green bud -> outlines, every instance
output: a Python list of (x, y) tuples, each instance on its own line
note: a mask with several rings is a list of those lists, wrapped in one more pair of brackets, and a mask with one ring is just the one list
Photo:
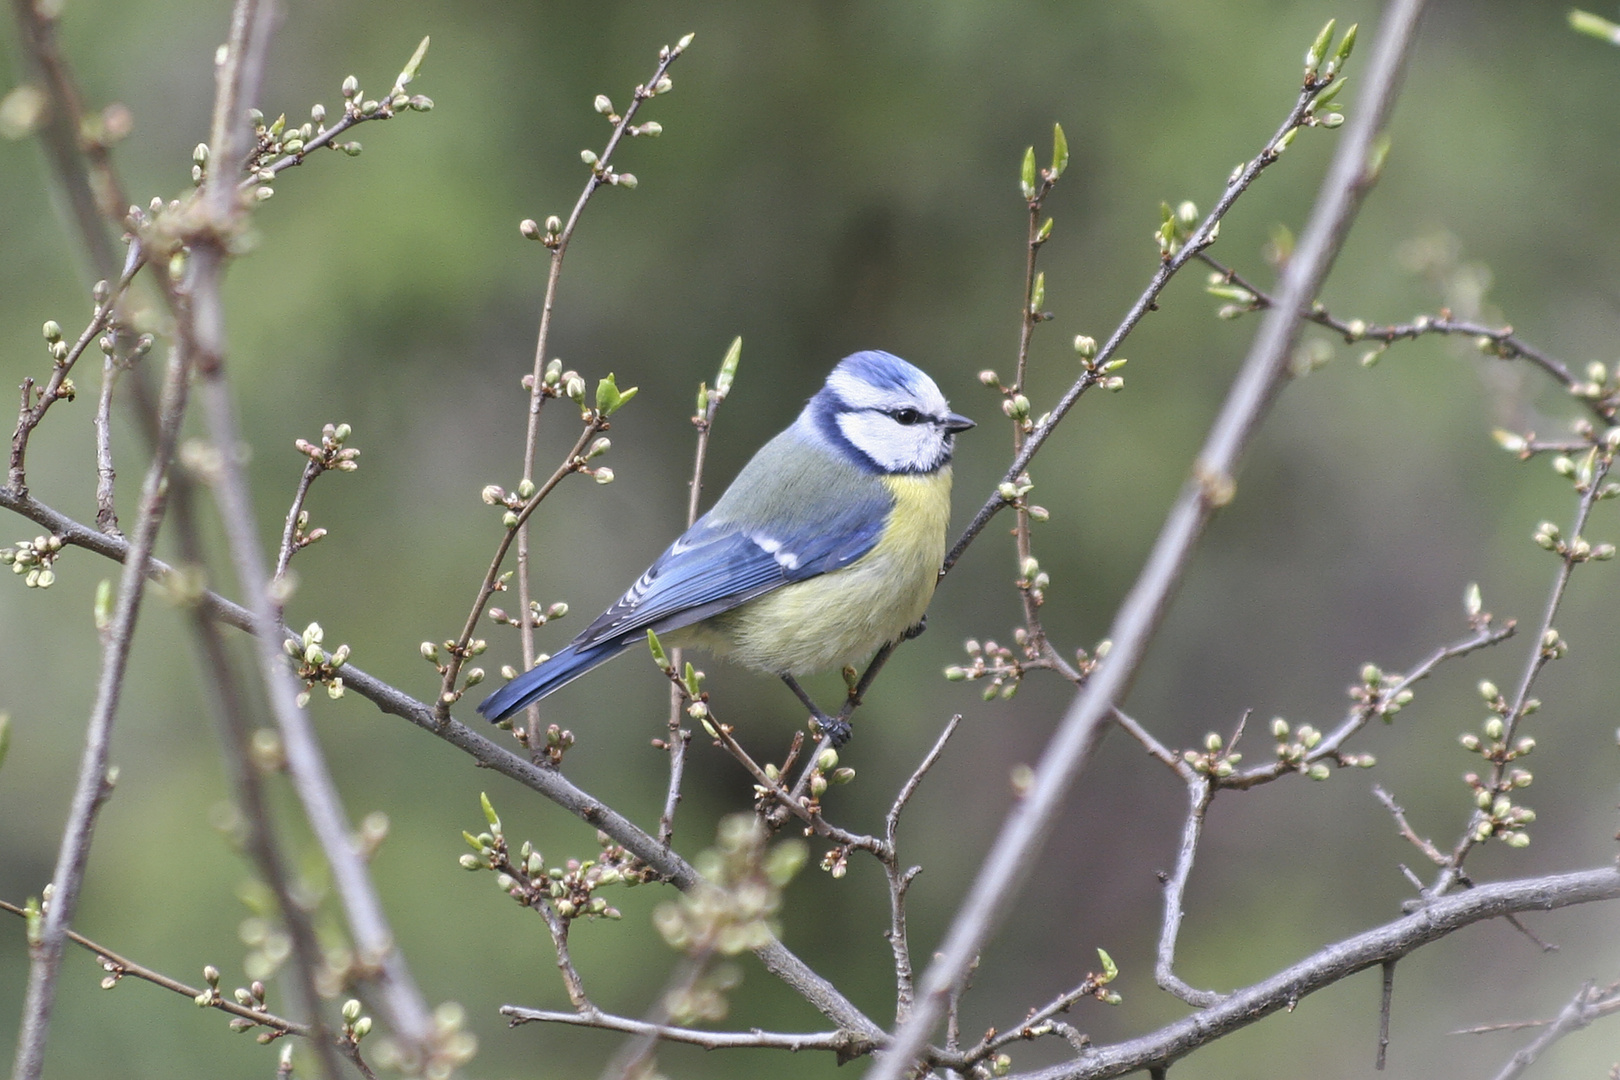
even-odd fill
[(1305, 67), (1308, 73), (1314, 74), (1317, 67), (1322, 63), (1332, 39), (1337, 20), (1329, 19), (1317, 36), (1308, 50), (1305, 57)]
[(351, 998), (344, 1003), (341, 1012), (343, 1018), (347, 1023), (352, 1024), (360, 1017), (362, 1009), (362, 1003), (357, 999)]
[(1479, 692), (1484, 700), (1488, 703), (1497, 699), (1500, 695), (1498, 688), (1494, 683), (1488, 680), (1482, 680), (1478, 685)]
[(1503, 722), (1500, 717), (1492, 716), (1486, 720), (1482, 727), (1483, 734), (1488, 738), (1494, 741), (1501, 739), (1505, 730)]
[(481, 808), (494, 836), (498, 837), (501, 833), (501, 822), (486, 793), (480, 792), (480, 799)]
[(1026, 201), (1033, 201), (1036, 196), (1035, 180), (1036, 176), (1036, 161), (1033, 146), (1027, 149), (1022, 161), (1020, 173), (1020, 189)]
[(728, 348), (715, 381), (714, 392), (717, 400), (724, 400), (731, 390), (740, 362), (742, 343), (742, 336), (737, 336)]
[(1054, 180), (1058, 178), (1067, 167), (1070, 156), (1068, 145), (1061, 125), (1055, 123), (1053, 133), (1053, 147), (1051, 173)]
[(819, 755), (817, 759), (817, 767), (827, 773), (838, 766), (838, 755), (836, 749), (828, 748)]
[(598, 94), (594, 100), (593, 107), (598, 114), (608, 115), (612, 114), (614, 110), (612, 102), (606, 95)]
[(63, 336), (63, 331), (59, 324), (53, 320), (48, 320), (43, 325), (43, 333), (45, 338), (48, 343), (54, 344), (62, 340)]
[(1094, 338), (1083, 334), (1075, 336), (1074, 343), (1074, 349), (1083, 361), (1093, 360), (1097, 354), (1097, 343)]
[(1309, 767), (1308, 771), (1308, 775), (1311, 779), (1319, 781), (1326, 780), (1329, 776), (1331, 771), (1328, 765), (1322, 762), (1316, 762)]

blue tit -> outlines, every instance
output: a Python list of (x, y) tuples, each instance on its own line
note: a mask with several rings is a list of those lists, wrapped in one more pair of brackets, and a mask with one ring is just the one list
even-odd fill
[[(749, 667), (778, 675), (814, 709), (795, 680), (802, 675), (857, 662), (918, 626), (933, 594), (945, 550), (954, 436), (975, 424), (951, 410), (935, 383), (920, 369), (885, 351), (863, 351), (841, 360), (792, 425), (757, 451), (711, 510), (668, 548), (622, 597), (563, 649), (487, 697), (477, 710), (494, 722), (505, 718), (644, 640), (649, 629), (674, 648), (694, 646)], [(847, 739), (847, 725), (836, 725), (835, 740)]]

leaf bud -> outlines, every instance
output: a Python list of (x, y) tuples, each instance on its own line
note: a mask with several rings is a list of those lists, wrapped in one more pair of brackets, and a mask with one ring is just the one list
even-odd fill
[(360, 1017), (362, 1009), (362, 1003), (357, 999), (351, 998), (344, 1003), (341, 1012), (343, 1019), (348, 1023), (352, 1024)]
[(1504, 726), (1500, 717), (1492, 716), (1486, 720), (1482, 727), (1483, 734), (1488, 738), (1494, 741), (1500, 740), (1504, 732)]
[(43, 325), (43, 332), (45, 339), (48, 343), (54, 344), (62, 340), (63, 336), (63, 332), (61, 327), (55, 320), (48, 320)]
[(359, 86), (357, 78), (351, 74), (344, 79), (341, 88), (343, 95), (346, 99), (352, 99), (359, 95)]
[(1478, 685), (1479, 692), (1484, 700), (1488, 703), (1495, 701), (1500, 695), (1498, 688), (1494, 683), (1488, 680), (1482, 680)]
[(611, 115), (614, 111), (613, 104), (609, 98), (603, 94), (597, 94), (594, 100), (593, 106), (596, 112), (605, 115)]
[(828, 748), (819, 755), (817, 759), (817, 767), (825, 772), (829, 772), (837, 767), (839, 758), (836, 749)]
[(1290, 732), (1289, 725), (1285, 719), (1281, 717), (1277, 717), (1272, 720), (1270, 729), (1273, 737), (1279, 740), (1287, 738)]
[(526, 238), (533, 240), (540, 240), (542, 236), (538, 223), (532, 219), (525, 218), (520, 223), (520, 234)]
[(1504, 834), (1502, 837), (1503, 841), (1510, 847), (1520, 849), (1526, 847), (1530, 842), (1530, 838), (1528, 834), (1522, 831), (1515, 831)]
[(1097, 344), (1094, 338), (1083, 334), (1075, 336), (1074, 343), (1074, 349), (1081, 359), (1087, 361), (1094, 359), (1097, 354)]
[(1319, 781), (1326, 780), (1329, 776), (1331, 771), (1328, 765), (1322, 762), (1316, 762), (1309, 767), (1307, 774), (1311, 779)]

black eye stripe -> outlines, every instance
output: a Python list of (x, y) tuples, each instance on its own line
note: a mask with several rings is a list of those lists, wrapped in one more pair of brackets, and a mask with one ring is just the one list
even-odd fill
[(911, 407), (904, 407), (896, 409), (877, 409), (873, 410), (889, 417), (901, 425), (908, 426), (923, 422), (936, 423), (934, 419)]

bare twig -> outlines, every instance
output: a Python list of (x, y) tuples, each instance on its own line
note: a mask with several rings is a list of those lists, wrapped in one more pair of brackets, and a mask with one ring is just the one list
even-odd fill
[(1391, 814), (1401, 835), (1435, 864), (1442, 867), (1448, 864), (1448, 856), (1437, 848), (1430, 839), (1421, 837), (1412, 827), (1407, 820), (1404, 809), (1395, 802), (1392, 796), (1379, 785), (1374, 785), (1373, 793)]
[(1219, 993), (1195, 989), (1174, 974), (1175, 948), (1184, 911), (1182, 906), (1186, 883), (1191, 871), (1205, 816), (1215, 791), (1207, 778), (1195, 775), (1187, 781), (1189, 807), (1175, 869), (1164, 884), (1164, 910), (1155, 968), (1155, 980), (1160, 987), (1195, 1007), (1206, 1008), (1218, 1004), (1224, 997)]
[(1396, 961), (1392, 959), (1382, 962), (1381, 999), (1379, 1017), (1379, 1031), (1375, 1061), (1375, 1069), (1382, 1072), (1385, 1068), (1390, 1037), (1390, 1026), (1394, 980)]
[(1620, 1011), (1620, 998), (1614, 998), (1614, 987), (1600, 988), (1588, 983), (1574, 997), (1544, 1031), (1528, 1044), (1518, 1050), (1496, 1075), (1496, 1080), (1515, 1080), (1552, 1044), (1566, 1035), (1586, 1027), (1599, 1018)]
[(1100, 1080), (1154, 1067), (1164, 1068), (1203, 1046), (1278, 1011), (1290, 1008), (1308, 995), (1359, 972), (1402, 957), (1443, 938), (1463, 926), (1514, 912), (1551, 909), (1582, 903), (1620, 899), (1620, 870), (1607, 867), (1573, 873), (1494, 883), (1437, 899), (1424, 909), (1326, 947), (1273, 976), (1229, 995), (1219, 1004), (1184, 1018), (1146, 1035), (1111, 1045), (1094, 1047), (1072, 1061), (1032, 1073), (1016, 1074), (1012, 1080)]
[(844, 1057), (858, 1056), (870, 1049), (870, 1043), (851, 1032), (842, 1030), (816, 1033), (777, 1033), (755, 1029), (745, 1032), (721, 1032), (659, 1024), (610, 1014), (593, 1008), (583, 1012), (558, 1012), (508, 1005), (500, 1007), (501, 1014), (509, 1017), (512, 1026), (533, 1022), (547, 1022), (590, 1027), (642, 1036), (651, 1039), (686, 1043), (707, 1049), (740, 1048), (784, 1049), (796, 1052), (803, 1050), (830, 1050)]
[[(1114, 644), (1107, 658), (1087, 680), (1048, 746), (1028, 794), (1014, 806), (959, 909), (938, 956), (923, 979), (912, 1018), (896, 1030), (891, 1049), (869, 1075), (870, 1080), (898, 1080), (916, 1061), (972, 958), (977, 955), (1032, 866), (1034, 854), (1049, 834), (1057, 809), (1101, 733), (1101, 722), (1124, 694), (1181, 579), (1197, 541), (1215, 509), (1232, 499), (1238, 463), (1286, 376), (1288, 354), (1298, 333), (1300, 307), (1317, 291), (1372, 180), (1369, 155), (1391, 107), (1423, 4), (1422, 0), (1393, 0), (1387, 11), (1358, 104), (1340, 142), (1297, 251), (1285, 270), (1278, 308), (1268, 313), (1216, 422), (1142, 572), (1119, 611), (1108, 637)], [(1054, 418), (1036, 432), (1008, 474), (1015, 478), (1061, 413), (1054, 411)], [(1212, 223), (1207, 221), (1182, 250), (1207, 246)], [(985, 521), (998, 505), (999, 496), (986, 505)]]
[(111, 534), (121, 535), (118, 526), (115, 497), (116, 472), (113, 463), (111, 440), (111, 403), (119, 372), (118, 362), (114, 353), (108, 352), (104, 357), (101, 386), (94, 421), (97, 469), (96, 502), (97, 506), (96, 521), (98, 529)]
[(892, 948), (897, 983), (896, 1006), (896, 1024), (902, 1023), (909, 1015), (913, 999), (913, 972), (908, 935), (905, 902), (910, 885), (922, 868), (915, 865), (902, 871), (898, 862), (897, 833), (900, 816), (924, 778), (937, 762), (963, 718), (958, 714), (951, 718), (923, 760), (902, 786), (885, 818), (885, 852), (880, 854), (890, 891), (891, 925), (886, 934)]

